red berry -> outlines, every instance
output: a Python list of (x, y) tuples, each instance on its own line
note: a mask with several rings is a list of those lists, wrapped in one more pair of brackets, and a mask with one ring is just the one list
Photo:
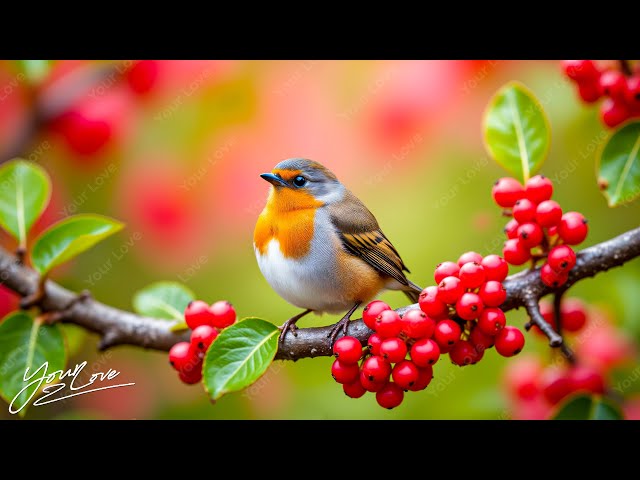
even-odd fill
[(453, 346), (460, 338), (461, 333), (461, 328), (455, 321), (447, 319), (437, 323), (433, 338), (440, 348), (441, 352)]
[(460, 268), (457, 264), (449, 261), (439, 263), (436, 268), (434, 273), (435, 283), (440, 283), (445, 277), (452, 276), (457, 277), (459, 272)]
[(392, 409), (398, 406), (402, 403), (404, 396), (404, 392), (399, 386), (392, 382), (388, 382), (381, 390), (376, 393), (376, 400), (379, 405), (384, 408), (388, 409)]
[(380, 350), (381, 344), (383, 339), (382, 338), (379, 334), (375, 333), (371, 335), (370, 336), (368, 340), (368, 346), (370, 350), (370, 352), (374, 355), (378, 355), (380, 354)]
[(334, 343), (333, 350), (334, 355), (344, 364), (353, 364), (358, 362), (362, 356), (362, 347), (359, 340), (351, 336), (346, 336), (339, 339)]
[(495, 344), (496, 351), (501, 355), (505, 357), (511, 357), (521, 352), (525, 342), (524, 336), (520, 330), (516, 327), (510, 326), (506, 326), (496, 335)]
[(477, 363), (482, 356), (482, 353), (478, 353), (473, 345), (469, 341), (461, 340), (452, 347), (449, 353), (450, 358), (453, 363), (460, 366), (463, 366)]
[(568, 373), (563, 369), (550, 367), (543, 372), (540, 379), (540, 387), (546, 400), (551, 404), (554, 405), (558, 403), (564, 398), (572, 392), (572, 386), (568, 377)]
[(418, 378), (414, 383), (409, 389), (411, 391), (417, 391), (424, 390), (428, 386), (431, 381), (433, 377), (433, 372), (432, 367), (428, 366), (423, 368), (418, 368), (419, 373)]
[(460, 271), (458, 276), (464, 289), (474, 289), (480, 287), (486, 280), (486, 275), (481, 264), (474, 262), (469, 262), (460, 267)]
[(337, 359), (333, 362), (331, 370), (334, 379), (337, 383), (346, 384), (353, 383), (358, 379), (359, 373), (359, 368), (357, 364), (347, 364)]
[(578, 84), (578, 93), (580, 97), (584, 102), (591, 103), (595, 102), (601, 98), (601, 90), (599, 85), (597, 82), (593, 82), (588, 82)]
[(598, 69), (592, 60), (563, 60), (561, 63), (564, 73), (570, 78), (575, 81), (594, 80), (598, 78), (600, 73)]
[(484, 305), (479, 295), (471, 292), (467, 292), (462, 295), (456, 304), (456, 311), (459, 317), (465, 320), (472, 320), (478, 318), (484, 309)]
[(494, 337), (486, 334), (479, 328), (476, 326), (471, 332), (469, 337), (469, 341), (474, 345), (477, 351), (482, 352), (487, 349), (492, 347), (494, 345), (495, 341)]
[(394, 337), (400, 334), (402, 327), (401, 319), (398, 313), (393, 310), (386, 310), (381, 312), (376, 319), (375, 326), (376, 333), (378, 333), (382, 339), (390, 337)]
[(567, 245), (560, 245), (555, 247), (549, 252), (547, 260), (548, 263), (553, 270), (557, 272), (567, 272), (575, 266), (576, 262), (576, 255), (572, 248)]
[(158, 73), (158, 62), (153, 60), (143, 60), (135, 63), (127, 72), (127, 80), (130, 87), (133, 91), (139, 94), (144, 94), (150, 91), (155, 83)]
[(640, 105), (640, 76), (636, 75), (627, 79), (627, 85), (625, 91), (625, 98), (626, 104), (630, 106), (633, 109), (637, 109)]
[(388, 382), (388, 378), (381, 382), (376, 382), (369, 380), (366, 376), (363, 371), (360, 371), (359, 379), (360, 383), (366, 391), (373, 392), (377, 392), (381, 390)]
[(537, 205), (525, 197), (517, 201), (514, 206), (512, 211), (514, 219), (521, 224), (526, 222), (530, 222), (535, 220), (536, 212)]
[(559, 235), (566, 244), (573, 245), (580, 244), (586, 238), (588, 231), (587, 221), (582, 214), (575, 212), (567, 212), (562, 217), (558, 230)]
[(509, 263), (513, 265), (521, 265), (527, 262), (531, 257), (529, 249), (525, 248), (522, 244), (519, 239), (510, 239), (505, 242), (503, 249), (503, 256), (505, 260)]
[(531, 222), (527, 222), (520, 225), (517, 231), (520, 242), (524, 247), (529, 249), (537, 246), (541, 243), (544, 236), (542, 228), (536, 223)]
[(217, 337), (219, 333), (217, 329), (208, 325), (200, 325), (193, 330), (191, 334), (190, 340), (191, 344), (200, 352), (202, 353), (206, 352), (209, 347)]
[(362, 371), (369, 380), (377, 383), (387, 381), (391, 373), (391, 367), (388, 361), (380, 356), (370, 356), (362, 363)]
[(169, 352), (169, 360), (172, 367), (178, 371), (186, 371), (188, 367), (197, 362), (197, 353), (188, 342), (179, 342), (172, 346)]
[(504, 259), (497, 255), (493, 254), (484, 257), (482, 263), (483, 267), (488, 281), (494, 280), (495, 281), (501, 282), (507, 277), (508, 273), (508, 263)]
[(542, 175), (536, 175), (528, 180), (525, 185), (525, 197), (534, 203), (538, 204), (551, 198), (553, 193), (553, 185), (551, 180)]
[(380, 300), (374, 300), (367, 305), (363, 311), (363, 320), (366, 326), (371, 330), (375, 330), (375, 325), (376, 319), (382, 312), (387, 310), (391, 310), (391, 307), (384, 302)]
[(601, 95), (607, 96), (616, 99), (624, 100), (627, 89), (627, 84), (626, 77), (619, 70), (610, 70), (602, 73), (599, 79), (599, 84)]
[(209, 309), (209, 305), (203, 301), (195, 300), (188, 304), (184, 312), (185, 321), (189, 327), (193, 330), (201, 325), (206, 325), (213, 326), (213, 316)]
[(559, 204), (552, 200), (546, 200), (537, 205), (536, 212), (536, 222), (542, 227), (552, 227), (557, 225), (560, 223), (562, 216), (562, 210)]
[(571, 332), (575, 332), (581, 329), (586, 324), (587, 316), (585, 306), (583, 302), (576, 298), (569, 298), (561, 302), (561, 325), (564, 330)]
[(441, 301), (448, 304), (454, 304), (458, 299), (464, 292), (464, 289), (462, 285), (460, 280), (456, 277), (450, 276), (442, 280), (438, 286), (437, 298)]
[(513, 239), (517, 238), (517, 230), (520, 224), (514, 219), (512, 219), (505, 225), (504, 230), (505, 234), (506, 234), (508, 239)]
[(60, 116), (52, 123), (52, 127), (62, 134), (70, 147), (74, 152), (80, 155), (94, 155), (104, 148), (112, 137), (112, 127), (108, 121), (89, 118), (84, 114), (74, 110), (66, 112)]
[(233, 324), (236, 320), (236, 313), (234, 308), (231, 303), (224, 301), (218, 301), (212, 305), (209, 309), (213, 316), (212, 320), (213, 326), (222, 329), (227, 327)]
[(620, 100), (616, 100), (609, 98), (601, 104), (601, 116), (602, 120), (608, 127), (613, 128), (627, 120), (631, 115), (630, 110), (627, 105), (627, 104)]
[(457, 263), (460, 268), (466, 263), (475, 262), (479, 264), (482, 262), (483, 258), (479, 253), (473, 251), (469, 251), (462, 254), (459, 258)]
[(557, 235), (558, 233), (558, 227), (554, 225), (554, 226), (548, 228), (548, 233), (549, 237), (553, 237)]
[(506, 299), (507, 294), (506, 290), (501, 282), (495, 281), (488, 281), (481, 287), (479, 291), (479, 295), (485, 307), (497, 307), (501, 305)]
[(200, 382), (202, 378), (202, 363), (201, 360), (198, 364), (194, 365), (190, 370), (186, 371), (180, 371), (178, 375), (181, 381), (186, 384), (195, 384)]
[(492, 189), (492, 196), (497, 205), (506, 208), (513, 207), (518, 200), (524, 197), (525, 189), (516, 179), (509, 177), (505, 177), (496, 181)]
[(438, 286), (429, 286), (422, 291), (419, 297), (419, 305), (422, 311), (430, 317), (434, 319), (441, 319), (447, 317), (448, 309), (446, 304), (437, 298)]
[(421, 338), (430, 338), (433, 334), (436, 322), (419, 309), (411, 309), (404, 314), (402, 318), (402, 330), (408, 337), (416, 339)]
[(383, 340), (380, 346), (379, 355), (386, 359), (389, 363), (395, 363), (400, 362), (405, 359), (407, 352), (407, 347), (404, 341), (397, 337), (391, 337)]
[(533, 400), (540, 392), (538, 382), (542, 372), (542, 368), (539, 358), (525, 355), (509, 362), (506, 366), (504, 372), (504, 384), (510, 394), (518, 400)]
[(394, 367), (392, 371), (392, 379), (398, 386), (404, 390), (410, 389), (418, 379), (419, 375), (418, 367), (412, 362), (407, 360), (403, 360)]
[(348, 397), (356, 399), (361, 397), (365, 394), (367, 390), (363, 387), (359, 379), (351, 383), (347, 384), (343, 384), (343, 391)]
[(552, 288), (557, 288), (563, 285), (567, 282), (568, 278), (568, 272), (555, 272), (547, 262), (542, 267), (540, 271), (540, 276), (543, 283), (548, 286)]
[(599, 372), (588, 366), (574, 366), (569, 372), (568, 378), (571, 389), (573, 392), (586, 391), (593, 393), (600, 394), (604, 393), (605, 388), (605, 384), (603, 376)]
[(416, 342), (411, 348), (410, 355), (412, 360), (417, 366), (422, 368), (430, 366), (436, 363), (440, 355), (440, 349), (438, 345), (434, 340), (428, 339), (423, 339)]
[(485, 308), (477, 323), (477, 328), (487, 335), (494, 336), (498, 334), (506, 325), (506, 318), (504, 312), (498, 308)]

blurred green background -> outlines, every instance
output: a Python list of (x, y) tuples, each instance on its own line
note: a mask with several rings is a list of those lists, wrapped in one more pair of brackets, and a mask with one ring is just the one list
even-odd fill
[[(462, 252), (501, 253), (505, 220), (491, 200), (491, 186), (504, 172), (488, 158), (481, 141), (481, 116), (490, 97), (505, 82), (518, 79), (535, 93), (549, 115), (552, 131), (551, 151), (542, 172), (555, 182), (555, 197), (565, 209), (583, 211), (591, 226), (585, 247), (639, 225), (640, 202), (610, 210), (595, 183), (595, 153), (607, 137), (596, 107), (584, 106), (556, 61), (159, 61), (149, 66), (150, 88), (118, 73), (122, 62), (58, 61), (35, 90), (51, 99), (62, 98), (67, 79), (95, 69), (115, 68), (119, 75), (105, 76), (79, 94), (72, 107), (83, 117), (80, 145), (63, 119), (42, 128), (22, 155), (45, 166), (54, 180), (54, 198), (38, 230), (71, 213), (96, 212), (127, 221), (127, 228), (53, 274), (55, 279), (70, 289), (89, 289), (97, 300), (130, 310), (132, 293), (155, 280), (173, 280), (187, 283), (203, 301), (230, 300), (241, 316), (260, 316), (278, 325), (297, 312), (271, 289), (258, 270), (252, 246), (252, 230), (266, 198), (269, 186), (257, 176), (285, 158), (299, 156), (314, 159), (329, 167), (372, 211), (412, 272), (410, 278), (423, 287), (433, 283), (432, 272), (438, 262), (456, 259)], [(482, 419), (511, 418), (498, 382), (507, 360), (490, 351), (478, 365), (459, 369), (444, 358), (434, 367), (435, 378), (425, 391), (409, 395), (398, 409), (381, 410), (372, 394), (352, 401), (330, 377), (330, 357), (275, 363), (261, 380), (245, 392), (228, 395), (212, 406), (201, 387), (181, 385), (164, 353), (122, 346), (98, 354), (97, 337), (70, 326), (67, 331), (73, 350), (71, 364), (85, 360), (98, 369), (120, 369), (120, 379), (137, 383), (134, 387), (97, 393), (30, 410), (27, 418), (182, 419)], [(636, 329), (638, 300), (627, 293), (640, 285), (640, 262), (633, 263), (579, 284), (571, 292), (612, 312), (617, 323)], [(9, 150), (19, 133), (29, 125), (34, 90), (11, 62), (1, 62), (0, 150)], [(305, 317), (300, 326), (333, 324), (339, 316)], [(525, 351), (547, 352), (545, 341), (528, 334)], [(407, 303), (403, 294), (395, 292), (380, 297), (396, 308)], [(522, 326), (524, 312), (510, 312), (508, 322)], [(0, 408), (0, 418), (10, 418), (5, 408)]]

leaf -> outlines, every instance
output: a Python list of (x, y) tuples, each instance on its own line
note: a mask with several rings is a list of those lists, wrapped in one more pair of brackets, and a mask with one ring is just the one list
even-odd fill
[(51, 181), (46, 171), (38, 165), (18, 158), (0, 166), (0, 225), (19, 241), (20, 245), (25, 245), (27, 235), (31, 227), (40, 216), (49, 202), (51, 190)]
[(278, 328), (269, 322), (258, 318), (248, 318), (223, 330), (208, 350), (204, 361), (203, 374), (205, 388), (213, 401), (217, 400), (227, 393), (238, 391), (249, 386), (260, 378), (265, 372), (274, 359), (278, 345)]
[(596, 396), (579, 395), (571, 398), (567, 401), (553, 417), (554, 420), (620, 420), (624, 418), (619, 408), (609, 400)]
[[(46, 370), (50, 373), (64, 369), (66, 362), (66, 353), (63, 335), (57, 325), (41, 325), (24, 312), (16, 312), (5, 318), (0, 324), (0, 395), (10, 406), (10, 414), (19, 411), (20, 416), (24, 416), (27, 407), (39, 386), (39, 382), (33, 382), (44, 374), (44, 370), (37, 370), (48, 361), (48, 366)], [(35, 374), (33, 380), (28, 379)]]
[(610, 207), (615, 207), (633, 200), (640, 195), (640, 122), (636, 121), (627, 124), (614, 132), (605, 144), (597, 158), (597, 166), (598, 184)]
[(32, 265), (42, 274), (46, 274), (54, 267), (67, 261), (90, 248), (100, 241), (122, 229), (124, 224), (113, 219), (98, 215), (83, 214), (69, 217), (51, 226), (36, 240), (31, 253)]
[(543, 108), (534, 95), (523, 85), (517, 82), (510, 82), (501, 88), (490, 101), (483, 118), (483, 126), (485, 146), (491, 156), (503, 167), (511, 173), (525, 181), (539, 169), (546, 158), (549, 149), (550, 139), (550, 132), (549, 123)]
[(17, 60), (16, 62), (31, 84), (39, 84), (48, 74), (53, 61), (47, 60)]
[(156, 282), (135, 293), (133, 300), (133, 306), (135, 311), (142, 315), (164, 319), (175, 320), (182, 323), (184, 322), (184, 311), (188, 304), (195, 299), (194, 293), (184, 285), (176, 282)]

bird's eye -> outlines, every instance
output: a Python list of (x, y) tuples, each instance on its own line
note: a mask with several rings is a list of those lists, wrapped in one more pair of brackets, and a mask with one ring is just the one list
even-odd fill
[(307, 183), (307, 179), (305, 177), (301, 176), (298, 176), (294, 178), (293, 181), (294, 186), (298, 187), (298, 188), (302, 187)]

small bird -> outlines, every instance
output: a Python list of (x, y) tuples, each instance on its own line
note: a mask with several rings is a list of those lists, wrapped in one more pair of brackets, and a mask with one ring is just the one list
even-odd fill
[(373, 299), (383, 289), (402, 290), (412, 302), (416, 302), (422, 289), (406, 277), (404, 272), (409, 272), (397, 251), (381, 230), (375, 217), (360, 200), (339, 181), (335, 174), (319, 163), (308, 159), (292, 158), (278, 163), (270, 173), (262, 173), (260, 177), (272, 184), (266, 205), (258, 219), (254, 233), (254, 248), (260, 270), (272, 288), (288, 302), (304, 310), (281, 325), (280, 341), (289, 330), (296, 336), (296, 321), (310, 313), (347, 313), (332, 328), (329, 336), (332, 344), (341, 329), (346, 336), (351, 316), (360, 305)]

